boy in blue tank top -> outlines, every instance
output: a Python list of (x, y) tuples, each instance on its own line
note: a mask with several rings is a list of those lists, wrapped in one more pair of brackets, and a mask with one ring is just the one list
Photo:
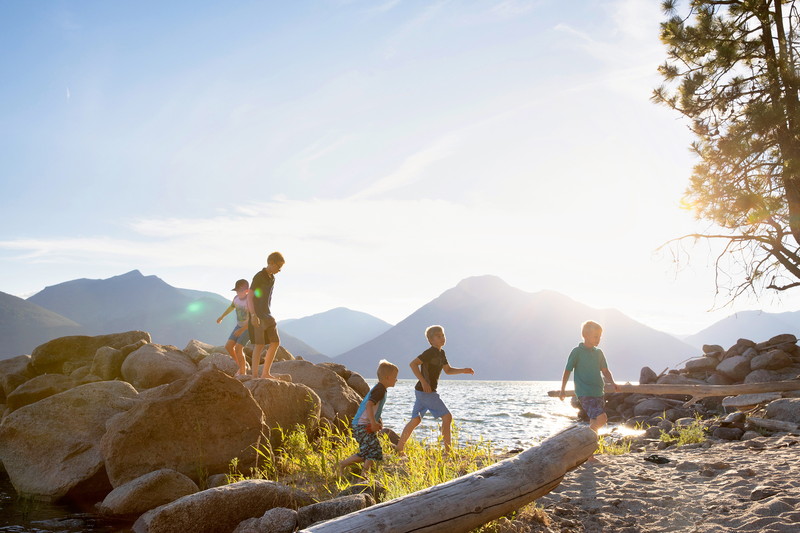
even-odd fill
[(590, 420), (590, 428), (597, 432), (606, 424), (607, 420), (604, 404), (604, 382), (603, 375), (614, 387), (618, 393), (619, 389), (610, 372), (603, 352), (598, 347), (603, 329), (597, 322), (587, 321), (582, 324), (581, 330), (584, 341), (573, 349), (569, 356), (563, 376), (559, 397), (562, 401), (565, 396), (565, 388), (571, 373), (574, 369), (574, 378), (575, 394)]
[(375, 462), (383, 459), (382, 449), (376, 433), (382, 429), (381, 413), (386, 401), (387, 389), (396, 385), (399, 370), (397, 366), (385, 360), (381, 360), (377, 370), (378, 383), (370, 390), (361, 403), (358, 410), (353, 419), (352, 426), (353, 435), (359, 444), (359, 451), (339, 463), (339, 471), (343, 473), (345, 468), (355, 463), (364, 462), (362, 473), (366, 473)]

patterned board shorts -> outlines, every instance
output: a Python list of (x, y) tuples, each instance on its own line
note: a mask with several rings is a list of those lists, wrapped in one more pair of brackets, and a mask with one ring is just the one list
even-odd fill
[(581, 397), (579, 398), (581, 405), (589, 418), (594, 419), (605, 413), (604, 404), (605, 404), (604, 397)]
[(356, 454), (366, 460), (382, 460), (383, 456), (382, 449), (377, 437), (376, 433), (371, 433), (367, 432), (367, 426), (363, 425), (353, 426), (353, 434), (359, 445), (359, 450)]

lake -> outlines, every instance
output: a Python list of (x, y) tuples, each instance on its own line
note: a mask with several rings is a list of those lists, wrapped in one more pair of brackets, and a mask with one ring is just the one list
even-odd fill
[[(440, 395), (452, 413), (458, 433), (454, 444), (482, 437), (498, 450), (528, 447), (550, 436), (574, 422), (576, 411), (570, 404), (547, 396), (547, 391), (559, 389), (560, 381), (485, 381), (461, 379), (443, 375), (438, 387)], [(5, 475), (0, 473), (0, 532), (18, 533), (29, 532), (40, 533), (51, 532), (74, 533), (89, 531), (99, 533), (128, 531), (129, 525), (103, 519), (70, 507), (18, 500), (13, 488)], [(390, 389), (382, 417), (385, 426), (399, 433), (409, 418), (414, 401), (414, 386), (417, 380), (398, 380), (396, 387)], [(414, 439), (433, 439), (438, 433), (438, 422), (428, 414), (414, 433)], [(378, 380), (368, 379), (371, 387)]]

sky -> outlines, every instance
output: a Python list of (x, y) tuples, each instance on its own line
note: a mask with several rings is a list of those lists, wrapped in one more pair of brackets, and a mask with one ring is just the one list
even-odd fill
[(708, 227), (680, 206), (695, 161), (687, 148), (692, 140), (685, 118), (650, 101), (666, 51), (659, 40), (660, 3), (649, 0), (498, 0), (454, 1), (354, 0), (210, 2), (6, 0), (0, 8), (0, 204), (0, 291), (26, 298), (48, 286), (79, 278), (103, 279), (137, 269), (177, 287), (211, 291), (229, 297), (236, 278), (251, 279), (271, 251), (281, 250), (287, 261), (276, 283), (272, 309), (278, 319), (303, 317), (343, 305), (395, 324), (466, 277), (491, 274), (524, 291), (554, 290), (595, 308), (615, 308), (655, 329), (689, 335), (741, 309), (800, 310), (800, 293), (742, 298), (732, 306), (715, 294), (714, 251), (701, 242), (683, 247), (678, 263), (665, 241)]

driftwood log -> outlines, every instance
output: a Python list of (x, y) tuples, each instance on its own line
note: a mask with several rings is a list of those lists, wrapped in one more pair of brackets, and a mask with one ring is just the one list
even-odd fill
[(573, 426), (518, 455), (457, 479), (331, 520), (314, 525), (301, 531), (308, 533), (405, 533), (466, 532), (519, 508), (550, 492), (558, 485), (565, 474), (588, 459), (597, 447), (597, 435), (586, 426)]
[[(795, 380), (791, 381), (783, 381), (747, 384), (725, 385), (690, 384), (677, 385), (669, 384), (647, 384), (641, 385), (619, 384), (619, 393), (630, 393), (656, 395), (669, 395), (674, 394), (691, 396), (691, 399), (684, 405), (688, 406), (705, 397), (716, 397), (733, 396), (743, 394), (751, 394), (800, 390), (800, 381)], [(612, 385), (605, 385), (606, 394), (616, 392)], [(559, 397), (559, 391), (548, 391), (548, 396)], [(565, 396), (574, 396), (574, 391), (565, 391)]]
[(800, 431), (800, 427), (796, 424), (790, 422), (778, 420), (768, 419), (753, 417), (749, 417), (748, 421), (756, 426), (773, 431), (783, 431), (793, 433), (797, 433)]

